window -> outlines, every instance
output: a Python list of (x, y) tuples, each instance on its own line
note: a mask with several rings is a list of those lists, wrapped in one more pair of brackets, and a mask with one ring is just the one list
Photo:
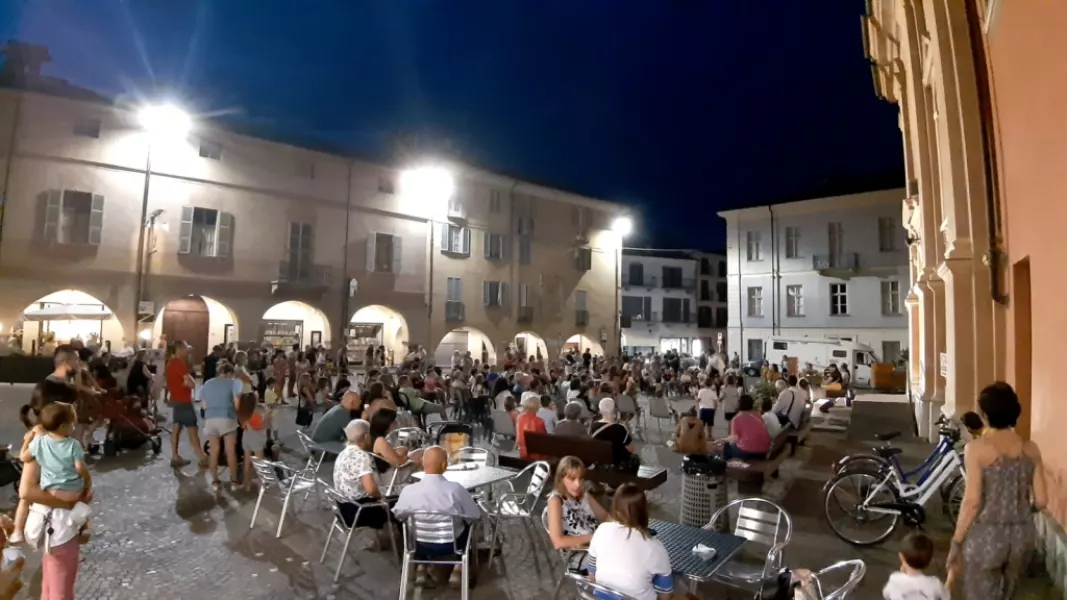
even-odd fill
[(710, 283), (707, 279), (702, 279), (700, 283), (700, 301), (710, 301), (712, 300), (711, 296)]
[(632, 262), (627, 266), (628, 276), (628, 284), (637, 286), (644, 285), (643, 267), (643, 263), (637, 262)]
[(799, 253), (800, 233), (799, 228), (791, 226), (785, 228), (785, 258), (790, 259), (797, 258), (801, 255)]
[(802, 287), (801, 285), (788, 285), (786, 289), (787, 293), (787, 317), (799, 317), (804, 316), (804, 309)]
[(621, 300), (621, 310), (623, 315), (637, 321), (652, 321), (651, 301), (651, 297), (633, 296), (623, 296)]
[(295, 166), (295, 173), (297, 177), (309, 179), (314, 179), (316, 171), (314, 162), (306, 161), (298, 161)]
[(575, 323), (580, 326), (588, 324), (589, 318), (589, 314), (587, 304), (587, 292), (584, 290), (575, 290), (574, 293), (575, 317)]
[(762, 294), (762, 287), (749, 287), (747, 291), (748, 302), (747, 311), (749, 317), (763, 317)]
[(574, 259), (575, 268), (580, 271), (589, 271), (591, 268), (591, 260), (592, 252), (590, 248), (575, 248)]
[(713, 320), (712, 308), (707, 306), (702, 306), (698, 308), (697, 323), (699, 328), (710, 328), (714, 327)]
[(101, 130), (101, 119), (93, 117), (81, 117), (76, 120), (73, 131), (74, 135), (84, 137), (95, 138), (99, 138)]
[(445, 318), (447, 322), (459, 322), (464, 320), (465, 316), (465, 312), (462, 297), (462, 278), (448, 277), (446, 284)]
[(762, 260), (761, 249), (761, 236), (759, 231), (749, 231), (746, 233), (747, 255), (747, 261), (758, 261)]
[(715, 323), (717, 328), (723, 328), (727, 327), (728, 321), (728, 312), (727, 307), (715, 307)]
[(529, 284), (521, 283), (519, 285), (518, 302), (519, 306), (518, 311), (518, 320), (521, 322), (532, 322), (534, 315), (534, 309), (531, 301)]
[[(233, 241), (234, 219), (232, 214), (212, 209), (189, 206), (183, 206), (181, 211), (178, 253), (204, 257), (230, 257)], [(292, 250), (292, 234), (290, 240), (290, 253)]]
[(313, 259), (313, 228), (311, 224), (303, 223), (290, 223), (290, 234), (288, 250), (288, 261), (291, 267), (295, 265), (299, 272), (310, 273), (310, 269)]
[(763, 343), (761, 339), (749, 339), (747, 342), (747, 352), (749, 361), (763, 361)]
[(508, 306), (508, 283), (497, 281), (483, 281), (483, 306), (497, 308)]
[(711, 265), (709, 259), (705, 257), (700, 259), (700, 276), (711, 276), (712, 274)]
[(378, 177), (377, 188), (379, 193), (389, 194), (391, 195), (395, 193), (395, 186), (393, 174), (380, 174)]
[(200, 157), (216, 160), (221, 160), (222, 149), (221, 144), (202, 139), (200, 143), (199, 154)]
[(831, 266), (836, 267), (841, 265), (844, 255), (844, 235), (842, 223), (838, 222), (828, 223), (828, 246)]
[(485, 259), (497, 261), (507, 261), (509, 253), (509, 245), (507, 236), (499, 234), (494, 234), (489, 232), (485, 232), (483, 246)]
[(834, 316), (843, 316), (848, 314), (847, 284), (841, 283), (830, 284), (830, 314)]
[(489, 209), (491, 213), (498, 214), (501, 212), (501, 192), (495, 189), (491, 189), (490, 194)]
[(104, 196), (90, 193), (71, 190), (49, 190), (46, 202), (43, 235), (45, 241), (62, 244), (79, 245), (100, 245), (101, 235), (104, 204)]
[(367, 263), (366, 267), (368, 272), (399, 274), (401, 272), (402, 240), (400, 236), (377, 232), (371, 232), (367, 239)]
[(832, 357), (835, 358), (848, 358), (848, 352), (844, 350), (833, 350), (832, 353)]
[(882, 341), (882, 359), (884, 362), (895, 363), (901, 359), (901, 343), (898, 341)]
[(531, 238), (527, 236), (523, 236), (519, 238), (519, 260), (520, 264), (527, 265), (531, 263), (532, 245)]
[(681, 267), (664, 266), (662, 269), (662, 274), (663, 280), (662, 284), (664, 288), (683, 288), (683, 272)]
[[(719, 261), (718, 266), (718, 276), (723, 278), (727, 277), (727, 266), (725, 261)], [(724, 293), (720, 298), (725, 296)]]
[(882, 315), (897, 315), (901, 314), (901, 304), (900, 281), (881, 281), (881, 291)]
[(878, 222), (878, 239), (880, 252), (892, 252), (896, 250), (895, 243), (897, 231), (895, 220), (891, 217), (879, 217)]
[(720, 302), (725, 302), (728, 294), (726, 282), (716, 282), (716, 296)]
[(667, 323), (687, 323), (690, 319), (690, 302), (689, 298), (663, 298), (662, 306), (663, 314), (663, 321)]
[(532, 235), (534, 231), (534, 219), (531, 217), (517, 217), (517, 233), (520, 235)]
[(773, 341), (772, 344), (772, 348), (776, 350), (788, 350), (788, 343), (781, 341)]
[(469, 256), (470, 252), (470, 232), (469, 228), (449, 223), (441, 223), (441, 243), (440, 247), (442, 252), (458, 255)]
[(584, 232), (588, 229), (590, 221), (589, 209), (581, 206), (572, 206), (572, 223), (580, 234)]

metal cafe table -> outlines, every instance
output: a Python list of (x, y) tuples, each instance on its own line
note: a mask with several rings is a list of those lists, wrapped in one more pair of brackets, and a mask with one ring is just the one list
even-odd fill
[[(715, 573), (736, 554), (746, 540), (739, 536), (658, 520), (650, 520), (650, 529), (655, 531), (656, 537), (665, 547), (669, 555), (671, 566), (674, 572), (685, 577), (689, 582), (689, 592), (695, 593), (697, 583), (709, 581)], [(699, 543), (716, 550), (715, 556), (710, 560), (704, 560), (691, 551)]]
[[(460, 484), (467, 490), (473, 490), (515, 477), (517, 471), (472, 463), (461, 464), (448, 467), (443, 475), (446, 480)], [(426, 474), (421, 471), (411, 475), (414, 479), (421, 480)]]

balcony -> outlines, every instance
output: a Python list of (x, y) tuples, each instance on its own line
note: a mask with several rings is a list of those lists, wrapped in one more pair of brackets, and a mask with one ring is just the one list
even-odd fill
[(518, 322), (523, 323), (531, 323), (534, 318), (534, 308), (531, 306), (519, 306), (517, 318)]
[(463, 303), (458, 301), (445, 301), (445, 321), (451, 323), (457, 323), (465, 321), (465, 308)]
[(588, 325), (589, 321), (589, 310), (575, 310), (575, 326), (584, 326)]
[(647, 323), (686, 324), (695, 323), (697, 318), (692, 312), (688, 316), (671, 314), (667, 315), (657, 312), (650, 313), (645, 313), (630, 315), (631, 322), (634, 324)]
[(306, 261), (281, 261), (279, 265), (278, 278), (272, 282), (272, 294), (280, 296), (313, 297), (319, 297), (329, 288), (332, 276), (332, 268), (324, 265), (316, 265)]
[(654, 276), (632, 277), (627, 274), (622, 274), (622, 284), (624, 288), (635, 287), (642, 287), (650, 289), (657, 287), (657, 278)]
[(691, 278), (682, 278), (680, 279), (664, 279), (662, 287), (665, 289), (670, 289), (691, 290), (695, 288), (695, 279)]
[(841, 277), (855, 274), (859, 267), (858, 254), (854, 253), (817, 255), (813, 256), (813, 269), (824, 275)]

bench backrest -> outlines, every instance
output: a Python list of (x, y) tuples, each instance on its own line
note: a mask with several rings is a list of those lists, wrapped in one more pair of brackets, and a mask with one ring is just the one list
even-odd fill
[(574, 456), (582, 460), (586, 465), (605, 464), (611, 464), (614, 458), (612, 444), (606, 441), (588, 438), (526, 432), (525, 437), (526, 446), (528, 454), (556, 457)]
[(772, 439), (770, 449), (768, 453), (768, 458), (772, 459), (785, 450), (789, 440), (790, 433), (797, 431), (792, 426), (787, 425)]

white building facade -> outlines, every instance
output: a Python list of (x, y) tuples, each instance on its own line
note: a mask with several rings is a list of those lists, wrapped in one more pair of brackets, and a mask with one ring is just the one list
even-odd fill
[[(621, 346), (629, 354), (671, 350), (698, 355), (705, 351), (713, 351), (725, 328), (725, 299), (716, 295), (725, 285), (725, 277), (721, 278), (724, 286), (716, 286), (719, 263), (726, 261), (722, 255), (701, 254), (685, 251), (667, 251), (628, 249), (623, 251), (620, 297), (620, 309), (623, 328)], [(720, 323), (715, 321), (717, 315), (723, 319)]]
[(871, 346), (880, 361), (896, 361), (909, 346), (908, 325), (904, 301), (910, 285), (906, 233), (902, 226), (899, 207), (905, 191), (897, 189), (817, 199), (720, 212), (727, 224), (728, 347), (745, 361), (762, 360), (766, 341), (771, 337), (846, 339)]

